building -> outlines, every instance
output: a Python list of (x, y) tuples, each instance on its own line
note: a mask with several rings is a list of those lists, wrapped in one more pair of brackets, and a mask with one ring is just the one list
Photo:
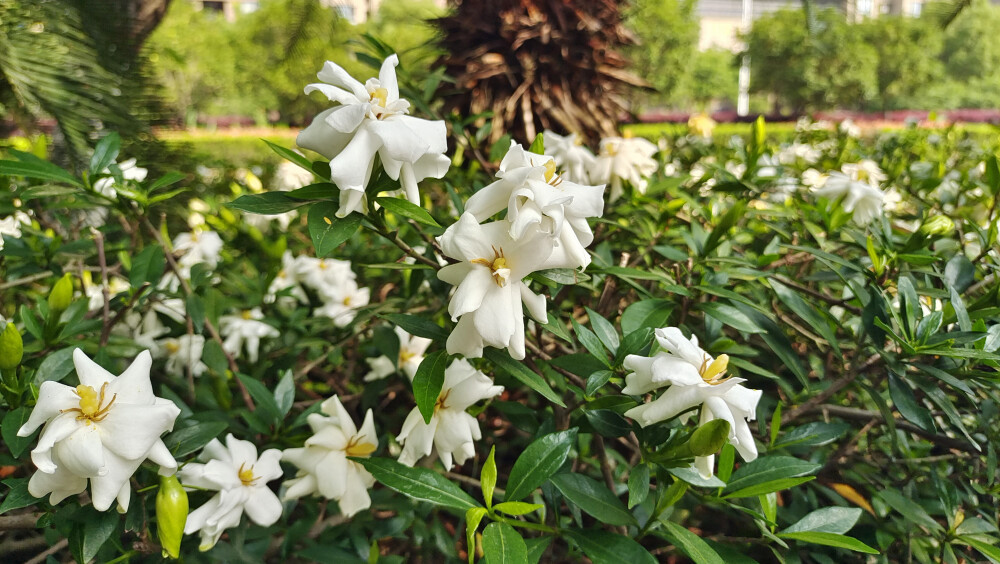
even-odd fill
[[(320, 0), (320, 3), (334, 10), (344, 18), (353, 24), (357, 25), (365, 22), (376, 14), (383, 0)], [(269, 0), (189, 0), (199, 8), (221, 12), (227, 21), (235, 21), (240, 14), (249, 13), (257, 10), (261, 3)], [(435, 4), (442, 8), (446, 6), (447, 0), (434, 0)]]

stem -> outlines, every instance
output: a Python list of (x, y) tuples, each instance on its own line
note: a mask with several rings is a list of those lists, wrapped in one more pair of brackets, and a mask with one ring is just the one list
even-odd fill
[(552, 534), (558, 534), (558, 530), (543, 524), (517, 520), (494, 514), (492, 517), (497, 521), (505, 523), (514, 526)]
[(362, 224), (365, 228), (379, 235), (393, 243), (393, 244), (420, 263), (430, 266), (436, 270), (440, 270), (441, 266), (436, 262), (425, 257), (415, 250), (398, 236), (398, 231), (394, 233), (389, 231), (382, 217), (377, 214), (373, 214), (370, 217), (372, 225)]

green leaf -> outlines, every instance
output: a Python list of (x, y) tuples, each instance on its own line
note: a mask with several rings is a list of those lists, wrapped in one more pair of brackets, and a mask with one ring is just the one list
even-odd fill
[(466, 533), (468, 560), (469, 564), (473, 564), (475, 557), (476, 551), (475, 534), (479, 525), (488, 512), (485, 508), (479, 507), (476, 507), (466, 510)]
[(168, 173), (156, 180), (148, 186), (147, 191), (151, 193), (157, 190), (174, 184), (186, 178), (185, 174), (178, 172), (168, 172)]
[(718, 223), (713, 229), (706, 240), (701, 255), (706, 257), (721, 244), (725, 236), (745, 214), (746, 203), (742, 201), (737, 201), (723, 216)]
[(81, 522), (75, 523), (69, 537), (69, 548), (78, 562), (87, 563), (94, 559), (100, 549), (111, 537), (118, 525), (120, 518), (117, 512), (113, 511), (97, 512), (90, 508), (85, 508), (87, 515)]
[(644, 547), (634, 540), (628, 537), (600, 529), (567, 529), (563, 531), (564, 535), (574, 542), (594, 564), (656, 564), (656, 560)]
[(149, 245), (135, 256), (132, 261), (132, 265), (129, 274), (129, 280), (132, 288), (137, 289), (147, 282), (153, 283), (157, 282), (161, 279), (164, 272), (166, 263), (164, 253), (162, 247), (155, 245)]
[(343, 218), (337, 218), (336, 213), (339, 208), (339, 204), (330, 202), (320, 202), (311, 206), (308, 213), (308, 229), (318, 258), (326, 257), (331, 252), (353, 236), (361, 226), (362, 216), (355, 211)]
[(80, 189), (76, 187), (71, 187), (52, 185), (41, 185), (37, 186), (33, 186), (19, 192), (19, 198), (24, 202), (36, 199), (55, 197), (79, 193)]
[(510, 515), (517, 516), (528, 514), (543, 508), (544, 504), (535, 504), (517, 501), (511, 501), (509, 502), (502, 502), (493, 507), (494, 510)]
[(719, 302), (704, 302), (697, 307), (713, 318), (722, 323), (740, 331), (748, 333), (763, 333), (766, 331), (759, 326), (744, 313), (738, 309), (725, 303)]
[(587, 313), (594, 332), (604, 346), (614, 355), (616, 355), (620, 343), (618, 334), (612, 323), (602, 316), (588, 307), (584, 307)]
[(31, 162), (19, 161), (0, 160), (0, 176), (22, 176), (28, 178), (66, 183), (78, 187), (83, 188), (83, 183), (75, 177), (61, 168), (49, 162), (40, 160)]
[(278, 407), (273, 394), (262, 382), (248, 375), (238, 374), (237, 376), (247, 389), (256, 404), (257, 410), (257, 415), (266, 417), (267, 422), (274, 425), (278, 424), (283, 418)]
[(821, 532), (795, 532), (793, 533), (778, 533), (780, 538), (846, 549), (871, 554), (880, 554), (879, 551), (856, 539), (855, 538), (833, 533)]
[(507, 483), (505, 501), (516, 501), (524, 498), (556, 473), (566, 460), (575, 441), (577, 428), (567, 430), (542, 436), (531, 443), (520, 455), (511, 469)]
[(292, 370), (285, 371), (274, 390), (274, 397), (275, 403), (280, 414), (284, 417), (289, 411), (294, 401), (295, 387)]
[(703, 540), (697, 535), (686, 528), (671, 521), (661, 520), (662, 529), (661, 534), (682, 551), (696, 564), (725, 564), (725, 560)]
[[(954, 286), (948, 286), (951, 304), (954, 310), (959, 326), (962, 331), (972, 331), (972, 323), (969, 314), (959, 293)], [(935, 312), (935, 314), (941, 314), (940, 310)]]
[(647, 498), (650, 491), (650, 468), (648, 464), (640, 463), (633, 468), (630, 473), (628, 483), (629, 496), (628, 501), (628, 510), (640, 504)]
[(31, 478), (9, 478), (2, 481), (3, 484), (9, 488), (0, 506), (0, 514), (16, 509), (18, 509), (36, 504), (41, 499), (33, 497), (28, 491), (28, 483)]
[(31, 445), (34, 439), (35, 432), (26, 437), (21, 437), (16, 434), (28, 419), (32, 410), (23, 406), (7, 412), (0, 423), (0, 434), (10, 450), (10, 454), (15, 458), (20, 458), (21, 454)]
[(685, 483), (698, 487), (713, 488), (722, 488), (726, 486), (726, 482), (722, 480), (717, 476), (713, 476), (708, 478), (703, 477), (698, 471), (690, 467), (676, 467), (666, 469), (669, 473)]
[(662, 299), (648, 299), (631, 304), (626, 308), (621, 317), (621, 326), (624, 334), (628, 335), (639, 329), (647, 327), (653, 329), (664, 327), (675, 306), (673, 301)]
[(811, 512), (795, 523), (785, 529), (782, 533), (808, 532), (810, 531), (843, 534), (850, 530), (857, 522), (862, 513), (862, 509), (858, 508), (836, 507), (826, 507)]
[(603, 484), (585, 475), (574, 473), (564, 473), (552, 476), (550, 480), (563, 495), (582, 510), (604, 523), (615, 525), (629, 525), (636, 524), (635, 518), (615, 495)]
[(589, 376), (586, 383), (585, 394), (588, 396), (592, 396), (602, 387), (607, 383), (614, 374), (611, 370), (599, 370)]
[(200, 449), (213, 439), (218, 437), (228, 426), (226, 422), (216, 421), (198, 422), (170, 433), (163, 439), (165, 444), (175, 458), (181, 458)]
[(587, 409), (584, 414), (589, 424), (598, 433), (606, 437), (620, 437), (628, 435), (632, 430), (632, 425), (620, 414), (612, 410), (600, 409), (595, 410)]
[(904, 418), (925, 430), (931, 432), (935, 432), (935, 427), (932, 419), (929, 410), (919, 403), (909, 386), (898, 377), (894, 373), (890, 371), (889, 376), (889, 386), (890, 396), (896, 408)]
[(785, 478), (769, 481), (736, 490), (723, 496), (724, 499), (734, 499), (750, 497), (754, 497), (773, 492), (780, 491), (794, 487), (810, 481), (814, 480), (816, 476), (804, 476), (806, 477)]
[[(73, 353), (76, 347), (66, 347), (46, 356), (35, 373), (35, 383), (39, 385), (46, 381), (54, 381), (58, 382), (65, 378), (70, 372), (74, 370)], [(24, 320), (24, 311), (22, 308), (22, 320)]]
[(542, 133), (538, 133), (533, 140), (528, 150), (529, 152), (534, 153), (540, 155), (544, 155), (544, 136)]
[(494, 522), (485, 527), (482, 540), (484, 556), (483, 562), (490, 564), (522, 564), (528, 560), (527, 547), (524, 540), (514, 528), (506, 523)]
[(481, 488), (487, 509), (492, 507), (493, 496), (497, 481), (497, 468), (495, 460), (495, 445), (493, 445), (489, 455), (480, 473)]
[(906, 519), (923, 527), (927, 528), (934, 533), (944, 531), (942, 525), (932, 518), (922, 506), (908, 497), (901, 494), (898, 490), (890, 489), (884, 489), (875, 494), (896, 511), (903, 515)]
[(827, 318), (813, 306), (805, 301), (798, 293), (773, 278), (769, 278), (767, 281), (779, 299), (797, 315), (805, 321), (824, 338), (837, 355), (841, 354), (836, 334)]
[(413, 393), (419, 410), (425, 422), (429, 424), (435, 410), (435, 406), (441, 391), (445, 377), (445, 370), (447, 366), (449, 356), (447, 352), (442, 350), (431, 353), (422, 360), (412, 381)]
[(724, 493), (735, 492), (754, 486), (786, 478), (795, 478), (812, 474), (818, 471), (822, 465), (787, 456), (771, 455), (758, 458), (751, 462), (744, 464), (734, 472), (728, 483)]
[(958, 542), (966, 544), (974, 548), (989, 558), (995, 561), (1000, 561), (1000, 549), (997, 539), (990, 538), (992, 542), (987, 542), (975, 537), (962, 535), (957, 537)]
[(302, 200), (326, 200), (335, 199), (339, 194), (339, 190), (336, 185), (329, 182), (317, 182), (285, 193), (290, 197)]
[(390, 313), (381, 315), (385, 319), (401, 328), (411, 335), (422, 337), (434, 340), (444, 340), (448, 338), (448, 333), (449, 332), (429, 319), (415, 315), (399, 313)]
[(581, 326), (575, 319), (571, 320), (574, 332), (581, 343), (592, 356), (610, 369), (611, 364), (600, 340), (594, 333), (585, 327)]
[(506, 351), (491, 349), (484, 350), (484, 357), (497, 367), (534, 390), (553, 403), (565, 408), (565, 403), (543, 378), (520, 362), (513, 360)]
[(528, 558), (526, 564), (538, 564), (541, 558), (552, 541), (554, 536), (543, 536), (525, 539), (525, 542), (527, 546)]
[(425, 209), (405, 199), (384, 196), (382, 197), (376, 197), (375, 201), (389, 211), (396, 215), (410, 219), (422, 224), (434, 227), (441, 227)]
[(264, 215), (275, 215), (285, 213), (307, 204), (306, 202), (289, 197), (285, 192), (267, 192), (259, 194), (251, 194), (243, 195), (225, 206), (245, 212)]
[(473, 498), (458, 486), (436, 472), (427, 468), (409, 467), (391, 459), (383, 458), (355, 458), (350, 458), (365, 467), (380, 483), (394, 490), (418, 500), (465, 511), (480, 506)]
[(844, 435), (851, 426), (846, 423), (835, 423), (813, 422), (798, 427), (787, 433), (773, 444), (773, 448), (782, 448), (792, 446), (821, 446), (832, 442)]
[(112, 132), (103, 137), (96, 145), (89, 164), (89, 172), (91, 177), (95, 177), (102, 174), (105, 169), (116, 159), (119, 153), (121, 145), (121, 139), (118, 133)]
[(276, 153), (285, 159), (294, 163), (295, 164), (308, 171), (313, 172), (313, 163), (305, 157), (291, 149), (275, 144), (265, 139), (260, 139), (265, 143)]

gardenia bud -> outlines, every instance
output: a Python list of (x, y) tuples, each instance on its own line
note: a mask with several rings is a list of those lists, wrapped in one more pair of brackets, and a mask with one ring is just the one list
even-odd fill
[(71, 275), (67, 273), (55, 283), (48, 297), (48, 304), (50, 312), (50, 316), (56, 317), (68, 308), (72, 300), (73, 294), (73, 287)]
[(163, 549), (162, 556), (178, 559), (180, 546), (189, 510), (187, 495), (175, 474), (170, 476), (161, 476), (159, 489), (156, 499), (157, 535)]
[(706, 423), (698, 428), (691, 436), (688, 442), (689, 447), (692, 453), (696, 456), (706, 456), (711, 455), (717, 452), (728, 442), (730, 427), (729, 423), (724, 419), (716, 419)]
[(23, 355), (23, 344), (22, 337), (16, 328), (13, 323), (8, 323), (0, 334), (0, 369), (5, 371), (15, 369), (21, 362)]
[(955, 229), (955, 224), (949, 217), (942, 215), (938, 215), (926, 219), (919, 228), (919, 232), (923, 235), (927, 236), (936, 235), (946, 235), (952, 233)]

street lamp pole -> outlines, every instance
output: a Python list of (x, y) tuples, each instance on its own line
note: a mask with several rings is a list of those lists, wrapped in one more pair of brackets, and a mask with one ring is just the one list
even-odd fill
[[(749, 93), (750, 71), (750, 55), (745, 53), (742, 57), (741, 66), (739, 72), (739, 90), (737, 104), (737, 114), (742, 117), (748, 115), (749, 111)], [(753, 0), (742, 0), (742, 32), (745, 34), (749, 32), (752, 22)]]

